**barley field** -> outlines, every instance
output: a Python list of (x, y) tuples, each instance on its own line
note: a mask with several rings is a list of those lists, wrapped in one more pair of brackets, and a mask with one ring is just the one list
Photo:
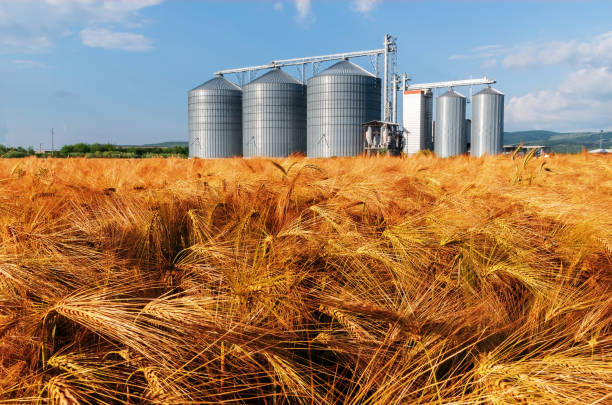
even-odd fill
[(0, 159), (0, 403), (77, 404), (600, 404), (612, 404), (612, 157), (581, 155), (540, 158), (511, 156), (441, 159), (426, 154), (410, 158), (266, 159), (191, 160), (181, 159), (112, 160), (78, 159)]

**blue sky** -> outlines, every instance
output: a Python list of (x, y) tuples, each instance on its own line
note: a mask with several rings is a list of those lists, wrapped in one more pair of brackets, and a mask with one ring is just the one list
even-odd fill
[[(106, 0), (0, 0), (0, 144), (49, 147), (49, 128), (55, 128), (56, 143), (93, 142), (136, 144), (188, 139), (186, 91), (209, 79), (217, 69), (262, 64), (277, 59), (379, 48), (386, 31), (398, 38), (398, 71), (408, 73), (416, 83), (486, 76), (499, 80), (496, 87), (506, 93), (506, 130), (545, 129), (564, 131), (610, 129), (612, 125), (612, 2), (579, 1), (505, 1), (384, 1), (362, 0), (340, 1), (288, 1)], [(369, 68), (368, 59), (354, 60)], [(286, 70), (297, 75), (295, 67)]]

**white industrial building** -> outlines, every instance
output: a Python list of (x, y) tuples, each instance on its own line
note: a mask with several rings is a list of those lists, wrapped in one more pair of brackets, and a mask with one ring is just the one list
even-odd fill
[(405, 90), (403, 97), (403, 109), (402, 124), (404, 131), (404, 153), (411, 155), (416, 153), (421, 150), (432, 149), (432, 128), (433, 96), (431, 91), (427, 90)]

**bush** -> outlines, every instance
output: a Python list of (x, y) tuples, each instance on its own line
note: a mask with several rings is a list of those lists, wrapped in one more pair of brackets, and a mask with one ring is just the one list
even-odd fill
[(4, 158), (20, 158), (28, 156), (28, 154), (26, 151), (22, 151), (14, 149), (6, 152), (1, 156)]

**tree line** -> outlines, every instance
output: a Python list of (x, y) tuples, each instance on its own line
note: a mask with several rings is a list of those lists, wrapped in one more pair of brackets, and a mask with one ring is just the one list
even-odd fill
[(27, 148), (19, 147), (9, 147), (0, 145), (0, 157), (5, 158), (17, 158), (31, 156), (47, 157), (51, 156), (56, 157), (78, 157), (101, 158), (134, 158), (167, 157), (173, 156), (180, 157), (188, 157), (188, 147), (179, 145), (164, 147), (126, 146), (121, 146), (110, 144), (103, 144), (95, 143), (91, 144), (83, 143), (76, 143), (78, 144), (65, 145), (60, 149), (52, 152), (48, 151), (38, 152), (31, 147)]

